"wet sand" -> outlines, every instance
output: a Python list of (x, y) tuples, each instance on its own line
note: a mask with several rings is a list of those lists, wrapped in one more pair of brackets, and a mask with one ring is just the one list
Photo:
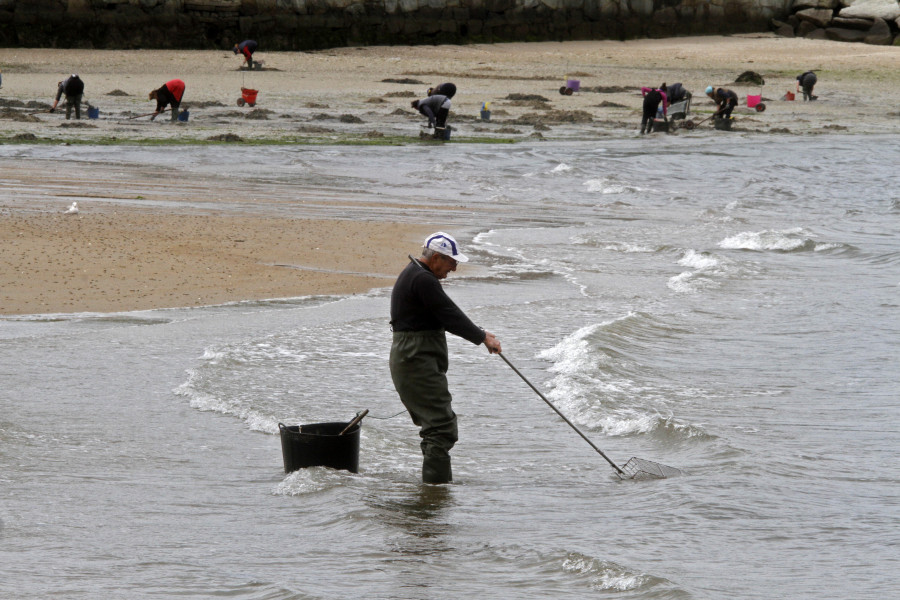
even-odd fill
[[(0, 139), (5, 143), (195, 144), (204, 143), (437, 143), (420, 137), (424, 120), (408, 106), (431, 85), (450, 80), (460, 87), (451, 116), (455, 141), (586, 139), (636, 136), (640, 120), (640, 86), (680, 81), (696, 95), (692, 118), (699, 123), (714, 107), (702, 94), (706, 84), (730, 87), (741, 95), (761, 94), (767, 107), (764, 113), (740, 106), (734, 133), (717, 132), (706, 124), (674, 135), (708, 136), (717, 143), (734, 134), (900, 133), (900, 110), (896, 106), (896, 90), (900, 88), (900, 49), (759, 35), (649, 40), (455, 46), (345, 48), (309, 53), (257, 53), (265, 68), (257, 73), (240, 70), (238, 57), (224, 51), (104, 51), (6, 48), (3, 53), (0, 98)], [(94, 188), (94, 197), (109, 196), (74, 215), (61, 214), (73, 199), (71, 180), (90, 187), (93, 175), (81, 166), (60, 160), (50, 168), (11, 158), (0, 160), (0, 289), (0, 314), (118, 311), (331, 293), (354, 293), (390, 284), (405, 257), (435, 225), (421, 222), (384, 223), (314, 218), (302, 214), (281, 218), (259, 211), (235, 216), (202, 210), (205, 198), (229, 196), (212, 178), (192, 181), (186, 198), (184, 183), (141, 170)], [(86, 81), (85, 100), (100, 109), (99, 120), (66, 121), (63, 113), (37, 112), (50, 107), (58, 80), (75, 71)], [(172, 123), (166, 118), (130, 118), (154, 110), (146, 94), (176, 76), (186, 81), (187, 122)], [(795, 91), (795, 75), (811, 68), (819, 71), (818, 102), (784, 102), (785, 91)], [(116, 199), (146, 188), (160, 201), (152, 207), (118, 203)], [(749, 69), (765, 76), (766, 86), (734, 84), (735, 77)], [(256, 106), (237, 106), (242, 86), (259, 90)], [(578, 79), (582, 90), (568, 97), (558, 92), (568, 79)], [(491, 102), (492, 120), (483, 123), (478, 116), (483, 102)]]

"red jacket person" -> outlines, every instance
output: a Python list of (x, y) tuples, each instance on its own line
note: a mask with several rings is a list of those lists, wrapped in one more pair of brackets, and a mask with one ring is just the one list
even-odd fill
[(164, 111), (167, 105), (171, 105), (171, 120), (176, 121), (178, 114), (178, 109), (182, 100), (185, 90), (185, 83), (179, 79), (173, 79), (166, 83), (160, 88), (149, 93), (149, 99), (157, 101), (157, 107), (150, 120), (155, 119), (160, 113)]

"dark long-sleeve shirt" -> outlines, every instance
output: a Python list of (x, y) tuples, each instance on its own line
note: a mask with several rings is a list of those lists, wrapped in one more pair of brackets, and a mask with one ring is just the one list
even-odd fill
[(448, 99), (446, 96), (439, 94), (435, 94), (419, 101), (418, 105), (418, 109), (420, 113), (428, 117), (430, 123), (435, 121), (437, 112)]
[(77, 75), (72, 75), (60, 83), (58, 87), (58, 91), (56, 96), (56, 100), (59, 101), (64, 93), (67, 96), (75, 96), (83, 94), (84, 84), (82, 80)]
[(427, 331), (444, 329), (477, 345), (484, 342), (486, 335), (484, 331), (472, 322), (445, 292), (439, 280), (427, 266), (418, 260), (412, 260), (400, 274), (394, 286), (391, 297), (391, 323), (393, 331)]
[(248, 59), (250, 59), (252, 55), (256, 50), (258, 46), (257, 42), (253, 40), (246, 40), (238, 45), (238, 51)]

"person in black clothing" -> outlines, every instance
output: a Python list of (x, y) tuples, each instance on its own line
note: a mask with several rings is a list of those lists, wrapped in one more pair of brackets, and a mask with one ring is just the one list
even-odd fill
[(445, 128), (451, 105), (450, 99), (446, 96), (438, 94), (433, 94), (421, 100), (416, 100), (411, 103), (412, 107), (428, 118), (428, 127)]
[(438, 95), (443, 95), (450, 99), (451, 99), (455, 96), (457, 89), (456, 85), (452, 83), (442, 83), (432, 88), (429, 88), (427, 92), (427, 96)]
[(239, 44), (235, 44), (233, 48), (234, 55), (239, 53), (244, 56), (248, 69), (253, 70), (253, 63), (252, 56), (258, 47), (258, 43), (253, 40), (245, 40)]
[(731, 118), (731, 114), (733, 110), (737, 105), (738, 101), (738, 97), (736, 93), (726, 88), (718, 88), (714, 89), (712, 86), (708, 86), (706, 90), (707, 95), (717, 104), (717, 111), (715, 115), (726, 119)]
[(393, 339), (390, 354), (390, 370), (394, 385), (414, 424), (420, 427), (421, 447), (423, 458), (422, 478), (424, 483), (438, 484), (452, 482), (452, 472), (449, 452), (458, 439), (457, 417), (452, 409), (446, 374), (449, 366), (446, 331), (479, 345), (484, 344), (490, 353), (501, 353), (501, 344), (494, 335), (476, 326), (446, 294), (440, 282), (461, 263), (469, 260), (460, 252), (456, 239), (443, 232), (436, 232), (425, 240), (421, 257), (417, 259), (410, 256), (410, 262), (400, 274), (392, 290), (390, 312)]
[(57, 106), (63, 94), (66, 96), (66, 120), (70, 119), (72, 110), (74, 108), (76, 120), (80, 120), (80, 109), (84, 88), (84, 84), (77, 74), (73, 74), (64, 80), (58, 83), (58, 88), (55, 100), (50, 110), (51, 113), (55, 112)]
[(799, 91), (802, 85), (804, 100), (811, 101), (816, 100), (818, 97), (813, 95), (813, 91), (814, 87), (817, 82), (817, 77), (813, 71), (809, 71), (797, 76), (797, 91)]
[(660, 103), (662, 102), (664, 119), (666, 117), (668, 101), (667, 96), (667, 87), (664, 82), (658, 89), (643, 87), (641, 91), (644, 96), (643, 107), (643, 111), (640, 134), (644, 134), (646, 129), (647, 133), (652, 132), (654, 121), (657, 115)]
[(683, 83), (675, 83), (668, 87), (667, 92), (667, 96), (669, 104), (675, 104), (693, 96), (691, 93), (683, 87)]

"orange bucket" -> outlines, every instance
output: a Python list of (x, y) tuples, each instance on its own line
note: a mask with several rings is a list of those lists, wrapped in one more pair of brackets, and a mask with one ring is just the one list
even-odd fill
[(245, 88), (241, 87), (242, 97), (246, 102), (252, 106), (256, 103), (257, 95), (259, 90), (253, 89)]
[(747, 107), (752, 108), (760, 103), (762, 99), (762, 95), (747, 95)]

